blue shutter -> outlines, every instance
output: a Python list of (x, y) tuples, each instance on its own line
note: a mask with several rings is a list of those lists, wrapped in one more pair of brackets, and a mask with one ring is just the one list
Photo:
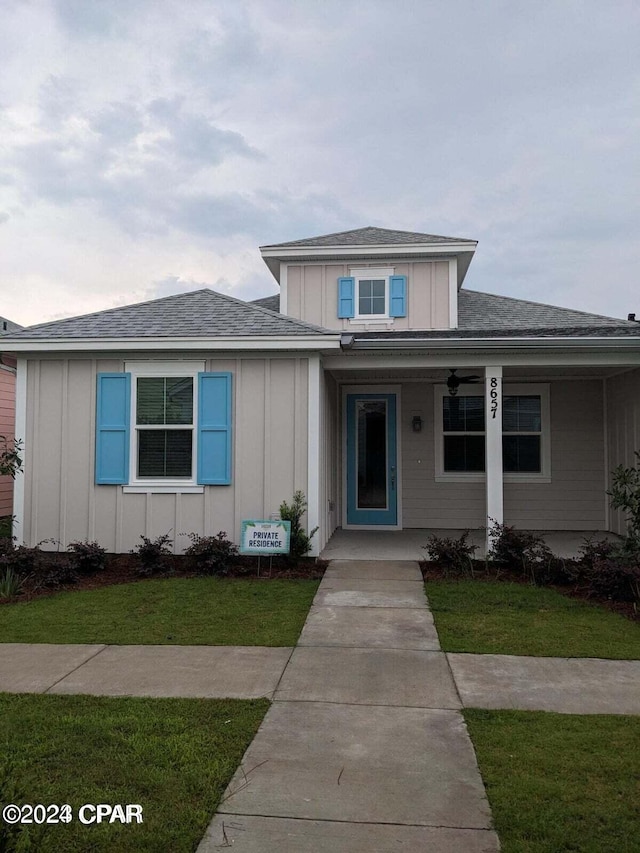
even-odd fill
[(130, 373), (100, 373), (97, 377), (96, 453), (95, 476), (96, 484), (127, 484), (129, 479), (130, 398)]
[(406, 316), (406, 301), (407, 277), (403, 275), (390, 276), (390, 317), (402, 317)]
[(355, 277), (340, 277), (338, 280), (338, 318), (353, 318), (355, 315)]
[(231, 483), (231, 462), (232, 374), (226, 372), (198, 373), (198, 483), (208, 485), (225, 485)]

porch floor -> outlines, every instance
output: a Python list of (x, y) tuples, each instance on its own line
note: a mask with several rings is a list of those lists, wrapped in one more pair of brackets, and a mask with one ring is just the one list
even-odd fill
[[(463, 529), (419, 528), (396, 531), (361, 530), (345, 530), (339, 527), (333, 534), (319, 556), (324, 560), (421, 560), (426, 558), (426, 552), (422, 549), (431, 533), (441, 537), (456, 538), (463, 534)], [(603, 531), (533, 531), (538, 535), (542, 536), (555, 555), (564, 558), (579, 557), (579, 550), (586, 539), (617, 539), (617, 535)], [(478, 546), (476, 557), (482, 559), (485, 555), (485, 531), (481, 529), (471, 530), (469, 541)]]

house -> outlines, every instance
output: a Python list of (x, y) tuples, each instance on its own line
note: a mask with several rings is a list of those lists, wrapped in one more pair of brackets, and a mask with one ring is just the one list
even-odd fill
[[(6, 440), (10, 446), (14, 438), (15, 412), (16, 362), (14, 357), (3, 353), (0, 348), (0, 438), (0, 450), (4, 449)], [(7, 475), (0, 475), (0, 518), (11, 516), (13, 511), (13, 479)], [(19, 330), (23, 327), (3, 317), (0, 317), (0, 337)]]
[(261, 255), (280, 288), (279, 296), (248, 303), (206, 289), (35, 326), (11, 335), (5, 343), (17, 357), (17, 434), (25, 439), (25, 475), (17, 480), (15, 508), (21, 536), (29, 545), (52, 536), (63, 544), (80, 539), (97, 540), (111, 552), (133, 549), (142, 534), (153, 538), (170, 530), (179, 551), (189, 544), (185, 534), (226, 532), (238, 542), (242, 519), (268, 518), (299, 488), (308, 496), (308, 527), (320, 527), (313, 543), (318, 554), (337, 528), (375, 530), (483, 527), (491, 519), (533, 530), (624, 530), (625, 519), (608, 507), (609, 472), (619, 463), (631, 463), (640, 438), (640, 327), (638, 323), (467, 290), (464, 286), (476, 241), (370, 227), (260, 248)]

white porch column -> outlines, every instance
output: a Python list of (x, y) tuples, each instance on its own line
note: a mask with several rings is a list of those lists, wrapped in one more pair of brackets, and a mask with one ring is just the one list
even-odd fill
[(320, 528), (312, 539), (312, 546), (309, 556), (314, 557), (318, 556), (320, 548), (324, 543), (320, 541), (323, 534), (321, 527), (320, 509), (321, 473), (320, 469), (321, 461), (320, 443), (321, 439), (321, 371), (320, 356), (312, 355), (309, 359), (308, 404), (308, 476), (307, 499), (307, 523), (309, 532), (316, 527)]
[(486, 426), (485, 447), (487, 538), (487, 549), (491, 548), (491, 538), (489, 534), (489, 529), (493, 522), (503, 523), (503, 473), (502, 450), (502, 366), (486, 366), (485, 371), (485, 422)]

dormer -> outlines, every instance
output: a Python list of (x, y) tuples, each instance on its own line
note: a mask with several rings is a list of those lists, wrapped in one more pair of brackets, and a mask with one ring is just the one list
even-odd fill
[(458, 295), (477, 245), (477, 241), (371, 227), (358, 229), (280, 244), (260, 247), (262, 257), (280, 286), (280, 313), (330, 329), (345, 331), (377, 330), (386, 331), (452, 329), (458, 327)]

